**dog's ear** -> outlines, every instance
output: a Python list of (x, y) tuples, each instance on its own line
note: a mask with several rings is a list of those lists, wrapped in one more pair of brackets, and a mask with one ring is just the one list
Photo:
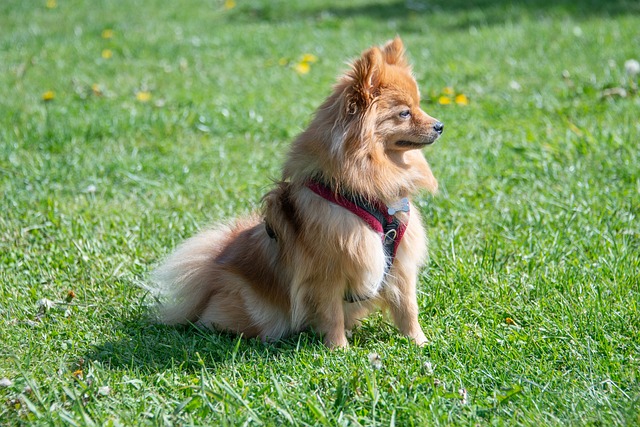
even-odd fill
[(352, 69), (347, 76), (350, 81), (347, 108), (347, 114), (355, 114), (358, 110), (365, 109), (379, 93), (382, 69), (384, 63), (383, 52), (377, 47), (373, 47), (363, 53), (361, 57), (353, 62)]
[(408, 67), (409, 65), (407, 60), (405, 56), (405, 51), (403, 43), (400, 37), (398, 36), (392, 40), (386, 43), (382, 50), (386, 63), (393, 65), (397, 65), (403, 67)]

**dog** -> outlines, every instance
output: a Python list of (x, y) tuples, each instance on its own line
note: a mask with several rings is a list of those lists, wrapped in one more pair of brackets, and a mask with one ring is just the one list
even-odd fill
[(443, 133), (443, 124), (421, 110), (419, 90), (406, 56), (402, 40), (398, 37), (381, 46), (367, 49), (339, 79), (330, 95), (316, 112), (309, 126), (294, 141), (288, 153), (280, 178), (263, 198), (261, 212), (201, 232), (183, 243), (155, 272), (156, 285), (169, 299), (159, 305), (159, 322), (171, 325), (189, 323), (271, 342), (310, 328), (322, 335), (324, 344), (331, 348), (349, 346), (346, 333), (373, 310), (380, 308), (388, 311), (399, 331), (420, 346), (427, 341), (418, 320), (416, 289), (417, 275), (427, 256), (426, 237), (418, 210), (411, 204), (410, 197), (422, 191), (436, 193), (438, 184), (420, 149), (433, 143)]

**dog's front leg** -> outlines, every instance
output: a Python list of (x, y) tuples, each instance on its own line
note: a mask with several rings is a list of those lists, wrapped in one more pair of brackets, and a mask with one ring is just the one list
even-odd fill
[(394, 276), (398, 292), (393, 295), (389, 298), (389, 304), (391, 313), (395, 324), (401, 333), (412, 339), (416, 344), (421, 346), (427, 343), (427, 339), (418, 321), (418, 309), (416, 293), (416, 276), (415, 272), (394, 271)]
[(342, 294), (330, 295), (325, 294), (318, 297), (315, 303), (316, 309), (316, 316), (315, 327), (323, 336), (323, 341), (326, 346), (330, 348), (343, 348), (348, 346), (345, 330), (345, 316), (342, 303)]

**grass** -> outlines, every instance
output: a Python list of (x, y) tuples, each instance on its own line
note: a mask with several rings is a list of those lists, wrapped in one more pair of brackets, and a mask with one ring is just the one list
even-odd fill
[[(28, 2), (5, 0), (0, 6), (0, 352), (0, 424), (5, 425), (541, 425), (640, 425), (640, 221), (639, 96), (622, 65), (628, 58), (640, 59), (640, 7), (633, 1), (442, 1), (308, 1), (241, 1), (228, 10), (222, 2), (161, 2), (156, 0), (87, 2), (68, 0)], [(405, 39), (423, 94), (425, 110), (446, 123), (444, 138), (425, 152), (442, 187), (438, 197), (418, 199), (430, 237), (431, 262), (420, 278), (421, 323), (431, 343), (416, 349), (381, 316), (372, 316), (355, 332), (347, 351), (329, 351), (309, 332), (269, 346), (231, 336), (155, 325), (147, 321), (147, 305), (153, 301), (141, 287), (153, 266), (179, 242), (213, 221), (253, 210), (278, 171), (290, 141), (302, 130), (349, 57), (399, 34)], [(447, 88), (469, 97), (469, 105), (439, 103)], [(306, 53), (317, 56), (306, 75), (294, 68)], [(623, 87), (627, 96), (603, 96), (607, 88)], [(53, 91), (53, 100), (42, 101), (46, 91)]]

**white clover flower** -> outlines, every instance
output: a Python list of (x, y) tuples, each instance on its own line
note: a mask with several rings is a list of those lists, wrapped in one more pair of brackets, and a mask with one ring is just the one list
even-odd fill
[(465, 405), (468, 404), (468, 394), (466, 389), (464, 388), (460, 388), (458, 391), (459, 394), (461, 399), (461, 404)]
[(434, 372), (432, 363), (430, 361), (426, 361), (423, 366), (424, 368), (425, 374), (428, 376), (433, 376), (433, 374)]
[(374, 369), (378, 370), (382, 368), (382, 360), (380, 356), (376, 353), (374, 352), (375, 353), (370, 353), (368, 356), (369, 361), (371, 365)]
[(46, 298), (43, 298), (39, 300), (38, 299), (37, 304), (38, 308), (43, 312), (45, 312), (50, 309), (54, 307), (55, 307), (56, 303), (53, 301)]
[(640, 73), (640, 62), (634, 59), (630, 59), (626, 61), (625, 60), (624, 67), (626, 72), (629, 76), (634, 77)]

